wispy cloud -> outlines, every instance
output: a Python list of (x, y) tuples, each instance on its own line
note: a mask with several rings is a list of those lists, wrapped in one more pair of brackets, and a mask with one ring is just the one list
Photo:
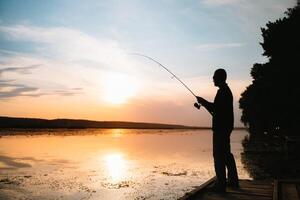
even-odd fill
[(82, 93), (82, 88), (71, 88), (68, 90), (57, 90), (53, 92), (53, 94), (61, 96), (71, 96)]
[(4, 33), (8, 39), (13, 40), (40, 43), (39, 48), (36, 49), (36, 53), (49, 56), (50, 55), (57, 59), (61, 59), (68, 62), (80, 62), (85, 61), (97, 63), (99, 67), (124, 69), (128, 70), (128, 67), (133, 65), (128, 55), (116, 40), (104, 38), (97, 38), (84, 33), (78, 30), (61, 27), (39, 27), (28, 25), (13, 25), (9, 26), (0, 26), (0, 32)]
[[(38, 97), (48, 95), (69, 96), (71, 96), (82, 93), (82, 88), (75, 88), (63, 89), (51, 91), (41, 91), (40, 87), (31, 86), (27, 84), (20, 83), (19, 84), (20, 80), (12, 79), (0, 79), (0, 100), (3, 99), (8, 100), (6, 99), (11, 99), (15, 97), (27, 96), (28, 97)], [(3, 78), (3, 74), (7, 72), (11, 72), (23, 75), (27, 75), (32, 73), (31, 70), (39, 67), (41, 65), (37, 64), (36, 65), (32, 65), (24, 67), (5, 67), (1, 69), (0, 70), (0, 78)], [(5, 66), (5, 63), (2, 63), (2, 66)]]
[(0, 100), (3, 99), (10, 99), (16, 97), (24, 96), (31, 97), (38, 97), (48, 95), (67, 96), (71, 96), (79, 94), (82, 92), (82, 88), (73, 88), (62, 90), (60, 90), (45, 92), (40, 91), (40, 89), (36, 87), (32, 87), (24, 84), (19, 84), (14, 81), (16, 80), (0, 80)]
[[(12, 98), (18, 96), (41, 96), (41, 94), (37, 93), (39, 89), (36, 87), (26, 86), (28, 85), (16, 83), (16, 80), (2, 80), (0, 79), (0, 99), (7, 99)], [(40, 65), (30, 65), (32, 66), (20, 67), (8, 67), (0, 68), (0, 77), (1, 79), (3, 75), (3, 74), (7, 72), (12, 72), (22, 74), (30, 74), (32, 69), (36, 68)], [(5, 66), (5, 62), (0, 65)]]
[[(66, 96), (73, 95), (74, 91), (70, 92), (60, 92), (62, 88), (67, 88), (80, 86), (80, 88), (89, 87), (92, 89), (101, 87), (103, 79), (106, 73), (113, 71), (120, 73), (135, 75), (142, 65), (138, 65), (139, 61), (138, 59), (128, 54), (126, 50), (122, 48), (118, 41), (107, 38), (91, 36), (81, 31), (73, 29), (61, 27), (39, 27), (26, 24), (28, 25), (14, 25), (0, 26), (0, 33), (5, 36), (7, 40), (31, 42), (35, 52), (24, 55), (12, 52), (2, 52), (3, 56), (6, 60), (2, 66), (7, 66), (0, 71), (0, 74), (6, 72), (28, 73), (30, 71), (24, 68), (24, 62), (27, 65), (35, 65), (39, 63), (44, 66), (37, 71), (30, 82), (43, 90), (45, 84), (52, 88), (60, 94)], [(58, 87), (55, 88), (49, 85), (51, 82)]]
[(41, 65), (36, 64), (38, 65), (34, 65), (23, 67), (8, 67), (0, 69), (0, 77), (2, 73), (7, 72), (14, 72), (24, 74), (30, 74), (32, 69), (34, 69), (38, 67), (39, 66)]
[(194, 47), (198, 50), (205, 51), (209, 51), (221, 49), (230, 48), (234, 48), (241, 47), (245, 45), (244, 43), (210, 43), (206, 44), (201, 44)]
[(18, 96), (40, 96), (43, 94), (36, 93), (38, 90), (38, 88), (34, 87), (32, 87), (21, 84), (14, 83), (14, 81), (8, 80), (9, 81), (1, 80), (0, 83), (0, 99), (6, 99)]
[[(0, 76), (9, 72), (21, 74), (29, 74), (32, 69), (37, 68), (40, 64), (44, 67), (40, 69), (30, 79), (26, 79), (27, 84), (10, 86), (10, 90), (4, 92), (3, 87), (0, 98), (10, 98), (20, 96), (35, 96), (50, 95), (71, 96), (77, 94), (82, 93), (84, 85), (80, 84), (80, 80), (87, 82), (90, 86), (99, 87), (99, 80), (105, 75), (102, 73), (90, 73), (88, 69), (83, 71), (84, 68), (90, 67), (96, 70), (113, 70), (127, 73), (132, 70), (135, 65), (134, 60), (122, 49), (117, 41), (104, 38), (97, 38), (89, 35), (77, 30), (61, 27), (39, 27), (28, 25), (11, 25), (7, 26), (0, 26), (0, 31), (8, 40), (32, 42), (36, 51), (33, 55), (27, 54), (27, 55), (11, 52), (1, 51), (3, 60), (0, 68)], [(81, 88), (74, 89), (74, 83)], [(48, 92), (50, 87), (53, 92)], [(15, 80), (15, 76), (5, 77), (7, 78), (13, 77)], [(48, 89), (44, 88), (46, 83)], [(29, 87), (26, 85), (33, 85), (33, 87)], [(38, 46), (33, 44), (38, 42)], [(24, 77), (20, 77), (19, 82)], [(52, 81), (53, 85), (49, 85)], [(25, 68), (23, 63), (26, 63)]]

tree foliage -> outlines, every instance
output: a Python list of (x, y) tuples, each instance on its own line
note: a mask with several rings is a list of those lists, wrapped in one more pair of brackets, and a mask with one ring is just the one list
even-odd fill
[(242, 112), (241, 121), (248, 126), (251, 134), (259, 135), (265, 133), (271, 134), (278, 133), (290, 135), (298, 133), (297, 126), (300, 125), (300, 0), (298, 0), (297, 5), (293, 8), (287, 10), (284, 17), (273, 22), (268, 22), (265, 28), (261, 28), (263, 40), (261, 44), (264, 51), (263, 55), (268, 58), (268, 62), (264, 63), (258, 63), (254, 64), (251, 70), (252, 84), (248, 86), (241, 96), (239, 101)]

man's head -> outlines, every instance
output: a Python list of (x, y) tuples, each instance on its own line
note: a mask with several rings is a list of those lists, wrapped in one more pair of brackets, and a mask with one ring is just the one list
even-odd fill
[(214, 83), (215, 86), (219, 87), (225, 84), (226, 82), (227, 75), (225, 70), (221, 68), (219, 69), (217, 69), (214, 73), (213, 79)]

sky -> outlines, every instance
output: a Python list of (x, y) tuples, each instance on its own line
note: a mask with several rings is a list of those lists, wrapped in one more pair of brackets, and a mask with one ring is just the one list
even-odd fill
[(193, 106), (195, 100), (194, 96), (169, 74), (153, 62), (133, 53), (145, 54), (155, 59), (167, 67), (188, 85), (195, 94), (212, 101), (217, 91), (212, 82), (213, 71), (223, 67), (228, 73), (228, 83), (234, 96), (235, 126), (242, 126), (240, 120), (241, 112), (237, 103), (241, 94), (251, 82), (250, 69), (254, 63), (262, 63), (268, 61), (262, 55), (262, 49), (259, 44), (262, 40), (260, 29), (269, 21), (273, 21), (284, 16), (284, 12), (296, 4), (296, 0), (159, 0), (155, 1), (147, 0), (90, 0), (86, 1), (74, 0), (25, 1), (17, 0), (0, 0), (0, 116), (30, 117), (51, 119), (58, 118), (69, 118), (108, 121), (114, 120), (121, 121), (153, 122), (202, 126), (211, 126), (211, 117), (205, 109), (196, 110)]

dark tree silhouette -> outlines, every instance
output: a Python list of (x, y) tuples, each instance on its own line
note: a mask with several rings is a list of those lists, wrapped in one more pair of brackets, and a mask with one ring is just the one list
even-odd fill
[(261, 28), (263, 39), (261, 45), (264, 51), (263, 55), (267, 57), (269, 61), (263, 64), (255, 63), (251, 70), (251, 74), (253, 81), (242, 94), (239, 101), (242, 112), (241, 120), (249, 129), (251, 136), (258, 136), (265, 133), (270, 134), (279, 133), (285, 135), (291, 135), (300, 134), (297, 128), (300, 124), (300, 0), (298, 0), (297, 4), (294, 8), (288, 9), (285, 13), (286, 16), (273, 22), (268, 22), (265, 28)]

